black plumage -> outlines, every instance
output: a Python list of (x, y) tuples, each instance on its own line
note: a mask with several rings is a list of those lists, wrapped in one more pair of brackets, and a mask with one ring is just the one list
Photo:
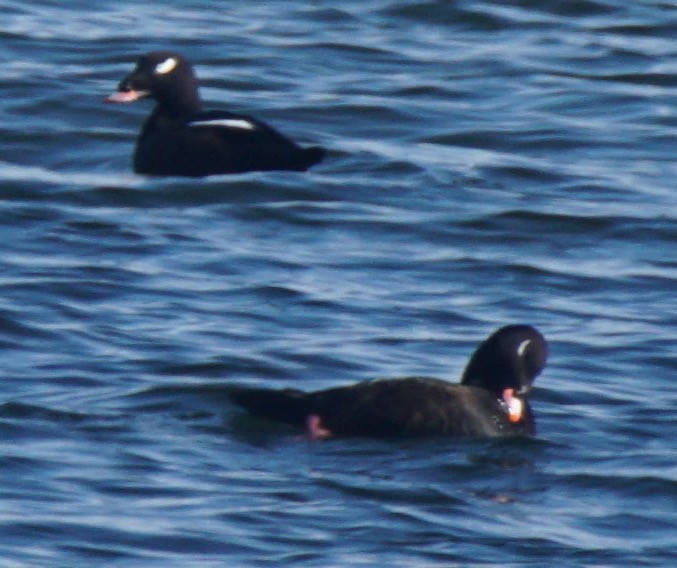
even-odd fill
[(134, 156), (134, 170), (140, 174), (175, 176), (200, 176), (270, 170), (285, 170), (304, 171), (324, 158), (325, 151), (318, 147), (302, 148), (270, 126), (249, 116), (222, 111), (203, 111), (196, 76), (190, 63), (178, 53), (158, 51), (141, 56), (133, 72), (120, 82), (116, 93), (106, 99), (110, 102), (131, 102), (148, 96), (156, 100), (156, 106), (145, 122), (137, 141)]
[(305, 392), (295, 389), (276, 390), (260, 388), (238, 388), (230, 394), (233, 400), (256, 416), (308, 428), (312, 437), (345, 436), (398, 437), (405, 436), (446, 435), (477, 437), (535, 434), (535, 420), (527, 397), (534, 380), (544, 367), (547, 359), (547, 343), (535, 328), (525, 325), (511, 325), (499, 329), (483, 342), (473, 354), (462, 376), (460, 384), (452, 384), (439, 379), (414, 377), (375, 380), (313, 392)]

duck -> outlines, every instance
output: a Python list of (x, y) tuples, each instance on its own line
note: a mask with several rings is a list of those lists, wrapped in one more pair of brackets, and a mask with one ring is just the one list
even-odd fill
[(139, 57), (134, 70), (119, 83), (117, 91), (106, 98), (107, 103), (129, 103), (145, 98), (155, 99), (155, 108), (145, 122), (137, 139), (133, 159), (134, 172), (145, 175), (200, 177), (212, 175), (277, 170), (305, 171), (322, 160), (326, 153), (322, 147), (314, 146), (303, 148), (267, 124), (250, 116), (218, 110), (203, 110), (197, 77), (190, 62), (180, 54), (172, 51), (154, 51)]
[(477, 347), (466, 366), (459, 383), (454, 384), (442, 379), (423, 377), (409, 377), (371, 380), (322, 390), (308, 392), (293, 388), (277, 389), (241, 386), (232, 390), (229, 395), (233, 402), (252, 415), (266, 420), (288, 424), (303, 429), (309, 438), (319, 440), (341, 437), (401, 438), (405, 437), (442, 436), (485, 438), (513, 436), (533, 436), (536, 432), (535, 418), (529, 402), (529, 394), (534, 381), (546, 365), (548, 349), (544, 336), (533, 326), (521, 324), (503, 326), (494, 332)]

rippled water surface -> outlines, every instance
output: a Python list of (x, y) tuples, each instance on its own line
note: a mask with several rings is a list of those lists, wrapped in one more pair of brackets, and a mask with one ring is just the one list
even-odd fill
[[(333, 566), (672, 566), (677, 552), (677, 387), (677, 199), (676, 195), (677, 5), (674, 1), (447, 1), (368, 0), (357, 2), (83, 2), (0, 2), (0, 342), (0, 566), (15, 568), (46, 566), (182, 567)], [(524, 322), (537, 326), (551, 342), (550, 361), (532, 396), (539, 429), (537, 438), (502, 441), (414, 440), (337, 440), (319, 443), (247, 418), (227, 403), (229, 384), (322, 388), (375, 377), (415, 374), (457, 379), (474, 346), (500, 325)], [(143, 178), (130, 172), (132, 145), (151, 104), (102, 105), (140, 53), (161, 48), (180, 50), (195, 62), (208, 106), (256, 115), (305, 144), (322, 144), (330, 155), (309, 173), (260, 173), (196, 180)]]

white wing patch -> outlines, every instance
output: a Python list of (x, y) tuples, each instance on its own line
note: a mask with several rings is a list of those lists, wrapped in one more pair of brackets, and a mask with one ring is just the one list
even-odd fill
[(257, 126), (250, 121), (243, 119), (215, 119), (209, 120), (195, 121), (190, 123), (190, 126), (195, 127), (220, 127), (247, 130), (254, 130)]
[(523, 357), (525, 352), (531, 341), (532, 340), (528, 339), (520, 343), (520, 344), (517, 349), (517, 353), (519, 357)]
[(178, 63), (177, 59), (173, 57), (169, 57), (169, 58), (160, 63), (155, 66), (155, 72), (162, 75), (167, 74), (174, 70)]

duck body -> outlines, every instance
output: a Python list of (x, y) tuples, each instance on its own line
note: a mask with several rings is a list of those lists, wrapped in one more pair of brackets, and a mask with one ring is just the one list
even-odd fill
[[(521, 420), (516, 423), (510, 422), (503, 402), (484, 389), (454, 384), (434, 378), (409, 377), (405, 378), (375, 380), (313, 392), (305, 392), (294, 389), (275, 390), (261, 389), (248, 389), (232, 393), (232, 398), (254, 415), (308, 429), (313, 438), (355, 436), (374, 437), (378, 438), (432, 436), (490, 437), (535, 434), (535, 424), (529, 403), (525, 403)], [(320, 423), (314, 427), (308, 420), (314, 416)], [(318, 427), (327, 432), (327, 436), (319, 433)]]
[(304, 171), (324, 158), (325, 151), (318, 147), (303, 148), (267, 124), (248, 116), (222, 111), (203, 111), (196, 78), (191, 65), (181, 55), (171, 52), (152, 52), (140, 58), (134, 71), (120, 82), (117, 92), (106, 99), (110, 102), (131, 102), (146, 97), (155, 98), (156, 106), (145, 122), (136, 143), (134, 158), (135, 173), (163, 176), (186, 176), (197, 177), (210, 175), (240, 173), (250, 171), (285, 170)]
[(138, 138), (134, 155), (134, 169), (136, 173), (163, 176), (175, 175), (197, 177), (220, 174), (229, 174), (256, 171), (282, 170), (305, 171), (323, 158), (324, 151), (316, 147), (302, 148), (266, 124), (247, 116), (238, 115), (224, 111), (201, 112), (188, 117), (177, 117), (167, 113), (161, 108), (157, 108), (146, 121)]
[(398, 437), (429, 436), (496, 437), (536, 434), (536, 426), (528, 395), (532, 382), (546, 364), (547, 346), (542, 335), (531, 326), (515, 325), (501, 328), (481, 344), (470, 359), (459, 385), (433, 378), (412, 377), (374, 380), (312, 392), (293, 389), (238, 388), (231, 393), (231, 398), (253, 415), (305, 428), (312, 439), (338, 436)]

